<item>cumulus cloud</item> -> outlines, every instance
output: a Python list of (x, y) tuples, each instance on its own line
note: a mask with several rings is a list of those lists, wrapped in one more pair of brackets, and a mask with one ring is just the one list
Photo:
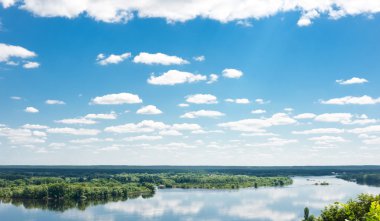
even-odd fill
[[(84, 15), (98, 21), (113, 23), (127, 22), (135, 16), (142, 18), (162, 18), (169, 22), (183, 22), (197, 18), (203, 18), (215, 20), (223, 23), (235, 21), (248, 21), (253, 18), (257, 20), (277, 15), (278, 13), (295, 12), (301, 12), (301, 17), (297, 23), (300, 26), (306, 26), (311, 24), (312, 20), (326, 14), (330, 19), (338, 19), (347, 16), (366, 15), (370, 15), (380, 12), (380, 3), (375, 0), (364, 0), (359, 2), (356, 0), (350, 0), (342, 1), (338, 0), (324, 1), (309, 1), (299, 0), (289, 1), (285, 0), (271, 1), (260, 1), (256, 0), (248, 2), (244, 0), (216, 1), (204, 1), (200, 0), (192, 1), (186, 1), (182, 0), (176, 1), (143, 0), (139, 1), (87, 1), (85, 0), (52, 2), (48, 0), (21, 0), (20, 7), (22, 10), (26, 10), (37, 16), (48, 17), (60, 17), (73, 18)], [(3, 7), (9, 7), (15, 4), (15, 0), (6, 0), (2, 1)]]
[(194, 60), (200, 62), (206, 61), (205, 60), (205, 56), (203, 55), (199, 55), (201, 56), (197, 56), (193, 57)]
[(102, 53), (98, 54), (97, 58), (96, 59), (97, 63), (104, 66), (106, 65), (113, 64), (117, 64), (121, 62), (130, 57), (131, 57), (131, 53), (127, 52), (119, 55), (112, 54), (108, 56), (107, 56)]
[(193, 95), (189, 95), (186, 97), (186, 101), (189, 103), (202, 104), (214, 104), (218, 103), (217, 98), (216, 96), (209, 94), (195, 94)]
[(250, 103), (249, 99), (245, 98), (238, 98), (236, 99), (229, 98), (225, 99), (225, 102), (240, 104), (248, 104)]
[(316, 116), (314, 120), (316, 121), (327, 122), (331, 122), (346, 123), (350, 122), (353, 116), (349, 113), (326, 113), (324, 114), (323, 114)]
[(153, 105), (149, 105), (145, 106), (141, 108), (136, 111), (137, 114), (152, 115), (162, 114), (162, 111), (155, 106)]
[(209, 76), (209, 80), (205, 83), (210, 84), (217, 82), (219, 77), (218, 75), (214, 74), (210, 74)]
[(0, 63), (2, 62), (8, 65), (15, 66), (19, 65), (19, 62), (14, 60), (17, 59), (22, 60), (24, 64), (23, 63), (23, 68), (30, 69), (37, 68), (41, 65), (37, 62), (30, 61), (24, 59), (28, 59), (36, 57), (37, 55), (36, 53), (20, 46), (8, 45), (9, 44), (0, 43)]
[(163, 138), (162, 136), (157, 136), (143, 135), (139, 135), (141, 136), (128, 137), (123, 140), (128, 141), (148, 141), (159, 140)]
[(336, 136), (318, 136), (320, 137), (315, 137), (309, 138), (309, 140), (315, 142), (315, 144), (320, 145), (332, 145), (334, 143), (340, 143), (347, 142), (349, 141), (343, 138), (344, 137)]
[(150, 65), (154, 64), (167, 65), (178, 65), (187, 64), (190, 63), (186, 60), (182, 58), (176, 56), (172, 56), (161, 53), (157, 53), (153, 54), (144, 52), (142, 52), (138, 54), (140, 55), (135, 56), (133, 60), (134, 63), (141, 63)]
[(194, 111), (188, 112), (180, 116), (182, 118), (191, 118), (206, 117), (215, 118), (220, 117), (226, 115), (223, 113), (218, 111), (208, 110), (200, 110), (198, 111)]
[(188, 131), (193, 131), (202, 129), (200, 125), (196, 124), (184, 123), (180, 124), (174, 124), (172, 125), (172, 129), (176, 130), (185, 131), (183, 130)]
[(254, 114), (261, 114), (266, 113), (266, 110), (260, 109), (255, 109), (257, 110), (252, 110), (251, 113)]
[(45, 103), (51, 105), (61, 105), (65, 104), (65, 102), (60, 100), (46, 100)]
[(243, 76), (243, 72), (239, 70), (235, 69), (224, 69), (222, 72), (223, 77), (230, 78), (241, 78), (239, 77)]
[(25, 112), (30, 113), (37, 113), (40, 111), (36, 108), (32, 107), (26, 107), (24, 110)]
[(100, 131), (96, 129), (91, 129), (77, 128), (73, 128), (66, 127), (62, 128), (48, 128), (47, 131), (48, 133), (57, 134), (64, 134), (75, 135), (82, 136), (80, 135), (87, 136), (91, 136), (96, 135), (100, 133)]
[(242, 120), (223, 123), (218, 124), (218, 126), (230, 129), (231, 130), (246, 132), (265, 132), (263, 128), (272, 127), (270, 126), (286, 125), (295, 124), (297, 121), (289, 116), (288, 114), (284, 113), (277, 113), (268, 118), (260, 118), (244, 119)]
[(323, 114), (315, 116), (314, 120), (316, 121), (325, 122), (347, 124), (368, 124), (375, 123), (378, 121), (375, 119), (371, 119), (366, 115), (355, 116), (349, 113), (326, 113), (324, 114)]
[(11, 144), (20, 145), (26, 144), (27, 145), (39, 143), (45, 143), (45, 139), (46, 135), (44, 132), (35, 132), (29, 129), (21, 128), (23, 129), (16, 129), (5, 127), (0, 127), (0, 136), (3, 136), (7, 138)]
[(183, 135), (182, 133), (176, 130), (163, 130), (165, 131), (161, 131), (160, 130), (159, 135), (166, 136), (179, 136)]
[(110, 94), (96, 97), (91, 100), (91, 104), (107, 105), (130, 104), (142, 103), (143, 102), (142, 99), (140, 99), (138, 95), (133, 94), (129, 93), (120, 93), (116, 94)]
[(348, 132), (357, 134), (374, 133), (380, 133), (380, 125), (371, 125), (373, 126), (369, 126), (360, 128), (355, 128), (348, 131)]
[(122, 125), (113, 126), (107, 127), (103, 130), (107, 132), (118, 133), (144, 133), (153, 132), (157, 130), (162, 130), (170, 128), (170, 126), (165, 124), (162, 122), (158, 122), (150, 120), (145, 120), (136, 124), (134, 123), (129, 123)]
[(189, 107), (189, 104), (183, 103), (178, 104), (179, 107)]
[(56, 123), (69, 124), (82, 124), (89, 125), (96, 124), (97, 122), (93, 120), (84, 118), (67, 118), (69, 119), (64, 119), (55, 121)]
[(36, 57), (37, 55), (35, 52), (31, 51), (20, 46), (15, 46), (2, 43), (0, 43), (0, 62), (6, 62), (13, 58), (17, 58), (26, 59)]
[(358, 97), (351, 96), (347, 96), (339, 98), (335, 98), (327, 100), (322, 100), (321, 103), (324, 104), (343, 105), (352, 104), (357, 105), (361, 105), (376, 104), (380, 103), (380, 97), (378, 98), (373, 98), (369, 96), (365, 95), (364, 96)]
[(153, 75), (146, 81), (150, 84), (157, 85), (171, 85), (187, 83), (192, 83), (194, 82), (207, 80), (207, 76), (202, 75), (198, 74), (193, 74), (189, 72), (185, 72), (176, 70), (168, 70), (170, 71), (164, 73), (161, 75), (157, 77)]
[(267, 101), (261, 98), (257, 98), (259, 99), (255, 99), (255, 103), (260, 104), (267, 104), (271, 102), (269, 101)]
[(345, 131), (344, 129), (332, 128), (315, 128), (313, 129), (301, 131), (292, 131), (292, 134), (306, 135), (315, 134), (337, 134), (344, 133)]
[(360, 84), (367, 83), (368, 81), (368, 80), (363, 78), (353, 77), (353, 78), (345, 80), (341, 79), (340, 80), (336, 80), (337, 83), (341, 85), (347, 85), (356, 84)]
[(114, 112), (110, 112), (112, 113), (102, 114), (88, 114), (83, 118), (92, 119), (99, 119), (112, 120), (117, 118), (117, 114)]
[(45, 129), (49, 128), (48, 126), (36, 124), (25, 124), (21, 127), (27, 129)]
[(299, 114), (293, 117), (296, 119), (312, 119), (316, 117), (316, 114), (312, 113), (301, 113), (303, 114)]
[(10, 99), (15, 100), (21, 100), (22, 98), (18, 96), (11, 96)]
[(302, 14), (301, 18), (298, 20), (297, 25), (301, 27), (306, 26), (308, 26), (312, 24), (312, 19), (318, 18), (320, 15), (320, 13), (316, 10), (311, 10), (309, 11), (308, 11)]
[(41, 65), (37, 62), (27, 61), (29, 62), (27, 62), (22, 66), (27, 69), (32, 69), (37, 68)]
[(275, 137), (271, 137), (273, 138), (268, 138), (266, 142), (257, 144), (254, 144), (254, 146), (267, 146), (271, 147), (280, 146), (284, 146), (289, 144), (296, 143), (299, 141), (295, 139), (286, 139)]

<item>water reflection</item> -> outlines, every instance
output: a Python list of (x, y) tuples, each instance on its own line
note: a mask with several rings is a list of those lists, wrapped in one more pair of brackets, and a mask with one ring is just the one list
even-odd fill
[(95, 200), (85, 200), (81, 201), (75, 200), (47, 200), (25, 199), (1, 199), (0, 202), (2, 204), (11, 204), (15, 206), (21, 206), (26, 209), (37, 209), (55, 211), (63, 212), (67, 210), (75, 208), (82, 211), (91, 206), (103, 205), (112, 202), (126, 201), (128, 199), (135, 199), (140, 197), (144, 199), (153, 197), (153, 194), (143, 193), (145, 194), (140, 194), (130, 195), (127, 197), (116, 197), (107, 199)]
[[(7, 217), (3, 220), (50, 220), (57, 220), (61, 221), (74, 220), (118, 221), (125, 220), (181, 220), (185, 221), (198, 220), (233, 220), (288, 221), (301, 220), (304, 206), (308, 206), (313, 214), (317, 214), (325, 206), (336, 201), (345, 201), (361, 193), (380, 194), (380, 188), (364, 186), (331, 177), (316, 177), (308, 178), (295, 176), (293, 185), (286, 187), (273, 187), (253, 189), (244, 189), (232, 191), (166, 189), (157, 191), (153, 197), (149, 198), (138, 197), (130, 200), (121, 199), (115, 199), (111, 202), (93, 202), (89, 204), (69, 203), (59, 206), (55, 205), (26, 202), (4, 202), (0, 204), (0, 217)], [(314, 185), (314, 182), (324, 182), (331, 184), (326, 186)]]

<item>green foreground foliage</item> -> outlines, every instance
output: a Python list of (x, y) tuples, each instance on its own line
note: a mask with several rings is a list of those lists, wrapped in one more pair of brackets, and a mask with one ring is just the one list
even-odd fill
[(337, 202), (333, 204), (328, 206), (322, 211), (320, 216), (315, 219), (313, 215), (309, 216), (309, 212), (308, 208), (305, 208), (304, 213), (304, 217), (303, 221), (380, 221), (380, 195), (375, 196), (367, 194), (361, 194), (355, 200), (350, 200), (346, 203), (341, 203)]
[(165, 188), (192, 188), (215, 189), (235, 189), (249, 187), (274, 186), (280, 186), (292, 184), (291, 178), (285, 177), (260, 177), (244, 175), (211, 174), (193, 173), (182, 173), (138, 174), (119, 174), (109, 175), (103, 174), (98, 176), (72, 177), (59, 176), (55, 177), (51, 176), (39, 177), (31, 176), (11, 176), (4, 174), (0, 174), (0, 199), (4, 200), (12, 200), (16, 202), (18, 200), (32, 200), (32, 205), (44, 201), (71, 201), (75, 202), (82, 201), (97, 201), (126, 199), (141, 194), (150, 195), (154, 194), (156, 187)]

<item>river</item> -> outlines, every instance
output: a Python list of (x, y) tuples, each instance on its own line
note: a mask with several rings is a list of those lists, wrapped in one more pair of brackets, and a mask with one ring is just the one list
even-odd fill
[[(168, 189), (157, 190), (156, 194), (150, 198), (137, 198), (124, 201), (112, 202), (87, 207), (82, 210), (75, 208), (59, 211), (46, 209), (26, 208), (22, 203), (17, 205), (0, 202), (0, 220), (6, 221), (94, 221), (159, 220), (172, 221), (176, 220), (191, 221), (201, 220), (210, 221), (232, 221), (236, 220), (285, 221), (301, 220), (304, 207), (309, 207), (311, 214), (318, 214), (326, 205), (338, 201), (342, 202), (354, 197), (361, 193), (380, 194), (380, 188), (361, 185), (352, 182), (348, 182), (331, 176), (321, 176), (317, 177), (293, 177), (294, 183), (286, 187), (269, 187), (256, 189), (252, 188), (228, 191), (224, 190)], [(315, 185), (313, 183), (326, 181), (330, 185)]]

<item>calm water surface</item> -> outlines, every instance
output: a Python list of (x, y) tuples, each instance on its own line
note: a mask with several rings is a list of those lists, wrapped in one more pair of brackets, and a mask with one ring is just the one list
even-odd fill
[[(142, 220), (146, 221), (153, 220), (163, 220), (167, 221), (176, 220), (192, 221), (199, 220), (214, 221), (221, 220), (225, 221), (242, 220), (285, 221), (301, 220), (304, 206), (310, 207), (311, 213), (316, 214), (328, 204), (337, 201), (345, 201), (362, 193), (380, 194), (380, 188), (359, 185), (331, 177), (295, 177), (293, 186), (278, 188), (273, 187), (254, 189), (250, 188), (235, 191), (201, 190), (192, 190), (172, 189), (158, 190), (154, 197), (146, 199), (140, 198), (116, 202), (110, 202), (103, 205), (90, 206), (83, 211), (76, 209), (71, 209), (61, 212), (37, 209), (27, 209), (23, 206), (16, 206), (6, 203), (0, 203), (0, 221), (71, 221), (75, 220), (82, 221), (111, 221)], [(328, 181), (329, 186), (312, 185), (316, 182)]]

